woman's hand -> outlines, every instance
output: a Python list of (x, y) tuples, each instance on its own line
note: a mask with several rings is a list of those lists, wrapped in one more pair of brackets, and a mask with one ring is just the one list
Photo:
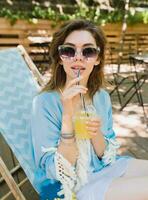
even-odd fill
[(74, 79), (70, 81), (69, 82), (65, 88), (62, 93), (62, 97), (61, 98), (64, 110), (67, 114), (67, 111), (71, 116), (73, 113), (74, 104), (73, 106), (74, 101), (74, 98), (81, 93), (81, 94), (85, 94), (86, 93), (88, 89), (84, 86), (83, 85), (79, 85), (79, 81), (83, 79), (83, 77), (81, 76), (79, 77)]
[(101, 124), (101, 120), (97, 117), (92, 117), (92, 118), (86, 121), (86, 126), (88, 133), (92, 139), (93, 138), (96, 136), (97, 136), (98, 132), (100, 133)]
[[(74, 132), (72, 118), (75, 107), (75, 103), (74, 98), (81, 93), (84, 94), (87, 92), (87, 88), (82, 85), (79, 85), (79, 81), (83, 79), (83, 77), (82, 76), (69, 81), (69, 82), (64, 89), (62, 93), (61, 99), (63, 106), (62, 124), (61, 133), (67, 134), (72, 133)], [(77, 144), (74, 142), (69, 141), (74, 139), (64, 139), (68, 142), (70, 142), (70, 143), (67, 147), (66, 143), (64, 144), (63, 145), (61, 141), (60, 144), (58, 148), (58, 150), (67, 160), (73, 164), (75, 164), (77, 159), (78, 153)]]
[(95, 117), (86, 122), (86, 126), (89, 134), (91, 138), (91, 142), (95, 152), (96, 152), (97, 156), (101, 158), (105, 150), (106, 144), (105, 145), (105, 140), (100, 128), (101, 128), (101, 120), (99, 118)]

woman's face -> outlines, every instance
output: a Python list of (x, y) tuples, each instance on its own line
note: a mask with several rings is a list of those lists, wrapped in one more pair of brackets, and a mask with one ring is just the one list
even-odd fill
[(98, 57), (99, 53), (97, 49), (96, 41), (90, 32), (83, 30), (77, 30), (79, 31), (74, 31), (68, 35), (66, 39), (65, 40), (63, 45), (59, 47), (59, 52), (61, 59), (60, 64), (62, 64), (66, 74), (67, 81), (77, 77), (79, 72), (83, 77), (84, 77), (83, 82), (86, 86), (90, 73), (93, 71), (94, 65), (98, 65), (100, 61)]

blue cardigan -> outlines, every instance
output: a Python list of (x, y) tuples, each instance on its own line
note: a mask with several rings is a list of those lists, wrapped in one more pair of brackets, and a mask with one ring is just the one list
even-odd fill
[[(51, 184), (52, 185), (55, 190), (55, 195), (59, 191), (61, 186), (58, 181), (56, 175), (55, 169), (54, 156), (55, 152), (53, 151), (43, 152), (43, 149), (53, 147), (57, 147), (60, 136), (61, 129), (62, 113), (62, 104), (60, 100), (60, 96), (58, 92), (54, 91), (44, 92), (36, 96), (33, 101), (33, 104), (31, 120), (31, 129), (33, 145), (34, 155), (36, 165), (37, 169), (36, 181), (41, 184), (41, 195), (41, 199), (47, 199), (52, 199), (54, 198), (49, 198), (49, 194), (45, 195), (46, 192), (53, 196), (53, 189), (52, 192), (48, 189), (47, 185)], [(111, 139), (115, 138), (115, 134), (112, 127), (112, 108), (109, 94), (104, 90), (102, 89), (96, 93), (93, 98), (93, 104), (96, 109), (98, 115), (101, 119), (102, 123), (102, 127), (101, 128), (102, 132), (107, 138)], [(91, 152), (91, 171), (96, 172), (100, 170), (104, 167), (102, 162), (97, 156), (92, 147)], [(55, 183), (57, 187), (54, 187)]]

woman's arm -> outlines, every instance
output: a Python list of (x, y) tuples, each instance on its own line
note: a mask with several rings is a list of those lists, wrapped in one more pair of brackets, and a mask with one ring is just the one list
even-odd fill
[[(100, 125), (98, 125), (98, 130), (94, 136), (91, 140), (95, 151), (98, 157), (101, 158), (103, 164), (106, 165), (107, 165), (114, 162), (116, 158), (117, 150), (119, 147), (120, 146), (116, 140), (116, 138), (115, 134), (113, 130), (113, 126), (112, 111), (112, 107), (110, 97), (108, 93), (106, 91), (105, 94), (102, 96), (104, 97), (101, 103), (104, 105), (104, 110), (106, 118), (105, 117), (106, 129), (105, 127), (106, 131), (103, 135), (100, 130)], [(106, 113), (105, 111), (106, 108)], [(103, 104), (104, 103), (106, 104)], [(97, 126), (96, 127), (97, 129)]]
[(104, 136), (103, 135), (101, 131), (99, 130), (96, 136), (94, 136), (91, 140), (91, 142), (93, 146), (94, 150), (99, 158), (101, 158), (103, 155), (106, 147), (105, 142)]
[(100, 159), (104, 153), (106, 145), (105, 144), (105, 140), (103, 135), (100, 129), (101, 125), (101, 123), (99, 119), (100, 118), (94, 118), (89, 121), (87, 121), (87, 130), (88, 130), (91, 137), (91, 142), (93, 146), (95, 152)]
[[(56, 150), (66, 158), (64, 159), (66, 159), (73, 165), (74, 165), (77, 159), (78, 154), (77, 145), (76, 147), (75, 137), (68, 139), (66, 139), (62, 138), (58, 147), (58, 150)], [(62, 123), (61, 135), (63, 132), (64, 134), (68, 133), (69, 134), (73, 134), (73, 133), (72, 116), (67, 113), (63, 112)]]
[(63, 107), (62, 124), (61, 133), (61, 137), (63, 133), (65, 135), (72, 134), (74, 137), (70, 139), (71, 138), (65, 139), (62, 137), (62, 139), (58, 147), (58, 152), (61, 154), (73, 165), (75, 164), (77, 159), (78, 153), (77, 147), (76, 145), (74, 133), (73, 124), (72, 120), (75, 106), (73, 101), (75, 96), (79, 95), (80, 93), (84, 94), (87, 92), (87, 88), (81, 85), (76, 84), (84, 77), (78, 77), (80, 78), (76, 78), (69, 82), (62, 93), (61, 99)]
[(42, 169), (46, 174), (47, 178), (52, 179), (57, 179), (56, 174), (54, 158), (58, 143), (60, 131), (60, 124), (58, 121), (58, 117), (60, 113), (57, 111), (55, 106), (52, 106), (56, 103), (55, 97), (53, 98), (54, 95), (50, 94), (46, 93), (48, 94), (43, 94), (39, 95), (34, 98), (32, 107), (31, 124), (31, 131), (33, 147), (34, 155), (35, 162), (38, 169)]

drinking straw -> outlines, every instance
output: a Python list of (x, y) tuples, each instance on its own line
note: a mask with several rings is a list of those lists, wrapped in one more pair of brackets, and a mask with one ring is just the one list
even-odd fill
[[(82, 104), (84, 110), (87, 115), (88, 116), (89, 116), (88, 111), (87, 113), (86, 106), (85, 99), (82, 93), (80, 93), (80, 96)], [(78, 78), (80, 75), (80, 68), (77, 75)], [(78, 84), (79, 86), (79, 81)]]

